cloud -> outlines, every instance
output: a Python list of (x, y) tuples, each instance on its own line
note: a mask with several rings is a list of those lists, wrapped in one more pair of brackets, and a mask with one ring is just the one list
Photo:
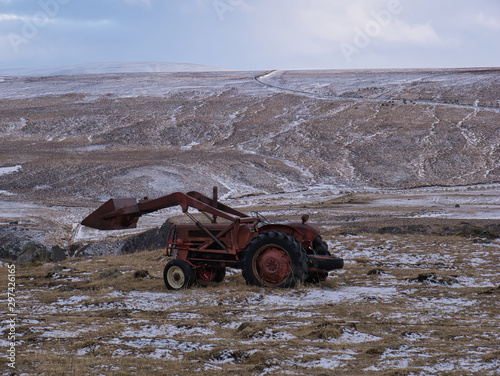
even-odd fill
[(434, 28), (429, 23), (423, 24), (410, 24), (396, 18), (387, 28), (387, 29), (381, 32), (380, 38), (384, 40), (391, 41), (401, 42), (419, 45), (431, 45), (433, 46), (445, 44), (445, 41), (440, 38)]
[[(439, 30), (433, 27), (429, 17), (423, 13), (416, 14), (412, 8), (402, 1), (392, 0), (285, 0), (280, 0), (269, 4), (259, 4), (259, 22), (255, 23), (261, 36), (270, 51), (285, 56), (292, 60), (308, 56), (332, 61), (344, 58), (340, 54), (341, 46), (348, 44), (357, 48), (364, 48), (369, 46), (373, 53), (378, 49), (397, 51), (401, 52), (401, 48), (409, 49), (415, 47), (431, 47), (450, 44), (451, 42), (439, 34)], [(364, 37), (358, 36), (364, 33)]]
[[(258, 35), (258, 53), (268, 61), (268, 66), (323, 68), (333, 67), (340, 68), (422, 66), (443, 66), (455, 64), (461, 59), (466, 60), (461, 54), (464, 46), (470, 43), (470, 33), (463, 29), (464, 22), (458, 16), (467, 16), (470, 23), (474, 18), (474, 13), (442, 3), (436, 8), (431, 7), (432, 0), (421, 2), (396, 0), (277, 0), (270, 2), (256, 1), (251, 3), (257, 8), (249, 28), (253, 38)], [(493, 21), (483, 18), (483, 22), (492, 27), (496, 24)], [(352, 59), (346, 59), (346, 50), (355, 52), (347, 53)]]
[(500, 22), (495, 17), (490, 15), (485, 15), (483, 12), (476, 17), (476, 22), (482, 27), (487, 29), (496, 30), (500, 30)]
[(50, 25), (60, 26), (71, 29), (84, 28), (92, 28), (105, 27), (111, 25), (113, 22), (107, 19), (83, 19), (52, 17), (42, 13), (30, 15), (32, 16), (7, 13), (0, 13), (0, 31), (4, 30), (8, 30), (10, 33), (25, 34), (29, 31), (29, 35), (43, 29), (45, 26)]
[(51, 17), (44, 13), (40, 12), (32, 15), (31, 16), (18, 14), (0, 13), (0, 23), (4, 22), (5, 23), (16, 22), (20, 25), (25, 24), (30, 24), (36, 27), (43, 27), (48, 24), (52, 24), (56, 23), (61, 19)]
[(387, 1), (388, 0), (374, 1), (361, 0), (355, 1), (340, 1), (333, 3), (325, 0), (321, 0), (306, 4), (299, 2), (296, 12), (299, 23), (304, 31), (312, 38), (332, 43), (349, 42), (359, 32), (363, 32), (373, 39), (388, 42), (403, 42), (420, 45), (439, 45), (442, 41), (430, 23), (412, 23), (403, 21), (405, 9), (403, 3)]
[(136, 5), (141, 6), (147, 9), (151, 9), (151, 0), (124, 0), (126, 4), (132, 5)]
[(7, 37), (8, 36), (2, 35), (0, 33), (0, 55), (3, 58), (9, 57), (13, 52), (12, 46), (11, 45)]
[(18, 15), (14, 14), (0, 14), (0, 22), (11, 21), (22, 20), (22, 17)]
[(103, 28), (112, 26), (116, 23), (114, 21), (107, 19), (90, 19), (86, 20), (64, 19), (58, 19), (59, 24), (70, 29), (82, 29)]
[(330, 42), (337, 42), (347, 38), (352, 28), (352, 24), (357, 24), (362, 22), (363, 18), (359, 11), (357, 4), (353, 3), (345, 7), (337, 2), (333, 4), (323, 1), (315, 2), (313, 6), (308, 4), (301, 3), (297, 3), (296, 8), (294, 12), (300, 28), (307, 34), (314, 38)]

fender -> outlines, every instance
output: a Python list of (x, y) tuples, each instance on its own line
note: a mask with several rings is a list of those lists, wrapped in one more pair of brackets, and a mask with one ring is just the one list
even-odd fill
[(298, 241), (302, 243), (305, 237), (305, 235), (300, 231), (294, 227), (289, 225), (279, 224), (268, 224), (263, 226), (258, 229), (259, 234), (267, 231), (274, 230), (281, 231), (289, 234), (295, 237)]

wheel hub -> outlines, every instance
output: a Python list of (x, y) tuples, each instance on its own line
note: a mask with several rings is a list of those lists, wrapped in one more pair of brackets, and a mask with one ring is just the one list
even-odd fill
[(177, 266), (173, 266), (175, 267), (170, 268), (167, 274), (167, 278), (171, 286), (175, 288), (180, 288), (183, 286), (185, 278), (184, 274), (182, 270), (182, 269)]
[(202, 280), (207, 281), (211, 281), (215, 278), (216, 274), (216, 268), (208, 266), (202, 266), (199, 271), (199, 276)]
[(278, 284), (285, 280), (290, 275), (291, 271), (290, 259), (287, 253), (283, 250), (278, 248), (273, 247), (267, 249), (258, 257), (257, 264), (260, 277), (266, 281), (273, 284)]

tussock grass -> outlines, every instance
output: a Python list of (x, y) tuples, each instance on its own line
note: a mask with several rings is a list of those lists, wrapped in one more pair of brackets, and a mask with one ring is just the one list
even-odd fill
[[(190, 375), (280, 375), (285, 374), (320, 375), (341, 373), (347, 375), (371, 374), (375, 375), (420, 373), (447, 361), (447, 367), (460, 366), (466, 370), (480, 369), (483, 375), (493, 375), (498, 354), (498, 320), (495, 300), (500, 284), (495, 262), (497, 244), (476, 244), (464, 237), (446, 237), (376, 234), (329, 238), (330, 246), (346, 259), (345, 268), (331, 273), (327, 280), (317, 285), (301, 285), (293, 289), (268, 289), (246, 285), (240, 271), (229, 269), (224, 282), (198, 285), (184, 291), (167, 291), (162, 279), (163, 267), (168, 261), (163, 250), (118, 256), (114, 255), (87, 259), (69, 259), (57, 264), (36, 264), (18, 269), (20, 322), (17, 328), (20, 341), (17, 349), (19, 370), (29, 374), (62, 375), (122, 375), (127, 374)], [(102, 278), (102, 273), (114, 269), (121, 271)]]

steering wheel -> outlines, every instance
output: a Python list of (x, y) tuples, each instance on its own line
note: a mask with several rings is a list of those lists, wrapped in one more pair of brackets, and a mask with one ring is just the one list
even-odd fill
[(257, 219), (257, 221), (264, 224), (268, 224), (270, 223), (268, 219), (263, 215), (259, 212), (256, 211), (252, 212), (251, 213), (252, 217), (256, 219)]

